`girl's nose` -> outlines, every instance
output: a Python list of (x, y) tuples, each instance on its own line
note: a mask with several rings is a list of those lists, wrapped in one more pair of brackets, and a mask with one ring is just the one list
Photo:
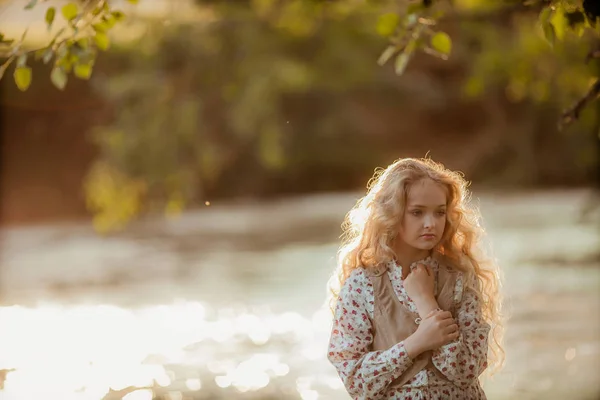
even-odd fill
[(425, 228), (429, 228), (433, 227), (435, 223), (434, 220), (433, 216), (427, 215), (426, 215), (424, 219), (424, 226)]

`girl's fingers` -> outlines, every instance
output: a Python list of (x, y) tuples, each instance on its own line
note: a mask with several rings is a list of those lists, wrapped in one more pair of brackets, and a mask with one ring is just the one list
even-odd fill
[(458, 326), (456, 323), (452, 323), (444, 328), (444, 332), (447, 334), (458, 334), (458, 330), (459, 330)]
[(419, 271), (421, 271), (427, 273), (429, 276), (429, 270), (427, 266), (423, 264), (418, 264), (415, 269)]
[(452, 318), (448, 318), (440, 321), (440, 326), (444, 327), (442, 328), (447, 328), (451, 326), (457, 326), (457, 322)]

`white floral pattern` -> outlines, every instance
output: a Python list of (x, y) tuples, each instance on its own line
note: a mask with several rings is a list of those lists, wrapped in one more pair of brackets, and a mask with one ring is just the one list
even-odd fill
[[(412, 363), (406, 352), (403, 341), (384, 351), (368, 351), (372, 342), (371, 320), (373, 316), (374, 300), (372, 284), (362, 268), (357, 268), (345, 282), (340, 292), (336, 308), (328, 351), (328, 359), (334, 365), (348, 392), (353, 399), (392, 399), (429, 400), (433, 399), (456, 400), (480, 400), (486, 398), (477, 378), (487, 367), (487, 343), (490, 326), (482, 319), (478, 296), (470, 289), (463, 291), (462, 274), (459, 273), (455, 288), (456, 317), (459, 328), (459, 338), (454, 342), (441, 347), (433, 352), (432, 361), (435, 366), (447, 379), (440, 378), (432, 368), (425, 368), (400, 388), (389, 388), (390, 383), (400, 376)], [(389, 266), (388, 272), (395, 292), (400, 302), (411, 310), (416, 312), (416, 306), (406, 293), (403, 284), (401, 268), (393, 263)], [(430, 259), (424, 261), (434, 269), (437, 280), (438, 263)]]

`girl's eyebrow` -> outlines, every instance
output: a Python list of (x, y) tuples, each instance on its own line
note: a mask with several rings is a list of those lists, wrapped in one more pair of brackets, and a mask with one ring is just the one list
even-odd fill
[[(409, 207), (420, 208), (427, 208), (427, 206), (417, 204), (415, 205), (409, 205)], [(439, 208), (446, 207), (446, 204), (441, 204), (434, 208)]]

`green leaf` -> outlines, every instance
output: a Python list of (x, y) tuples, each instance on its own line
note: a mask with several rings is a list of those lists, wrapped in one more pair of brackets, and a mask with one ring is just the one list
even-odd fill
[(395, 71), (397, 75), (402, 75), (405, 70), (409, 60), (411, 56), (411, 54), (406, 52), (403, 52), (396, 57), (395, 64)]
[(74, 47), (78, 48), (77, 47), (84, 50), (89, 48), (90, 46), (90, 38), (88, 37), (83, 37), (85, 38), (81, 38), (76, 41), (76, 46)]
[(584, 35), (585, 31), (585, 25), (583, 24), (577, 24), (572, 28), (574, 33), (580, 38)]
[(14, 74), (13, 73), (14, 80), (18, 88), (22, 91), (26, 91), (29, 87), (31, 83), (32, 79), (32, 68), (24, 66), (16, 68)]
[(103, 50), (107, 50), (110, 46), (110, 39), (106, 33), (100, 32), (96, 32), (96, 34), (94, 38), (96, 44), (99, 49)]
[(64, 55), (60, 56), (58, 56), (55, 64), (55, 68), (60, 67), (64, 72), (68, 74), (71, 71), (74, 64), (79, 62), (79, 61), (78, 57), (73, 54), (68, 50), (67, 51)]
[(52, 48), (47, 48), (43, 56), (43, 63), (46, 64), (51, 60), (54, 54)]
[(116, 21), (116, 20), (112, 15), (107, 17), (106, 16), (102, 17), (102, 21), (107, 25), (109, 29), (113, 27), (115, 25)]
[(82, 48), (75, 45), (71, 50), (72, 55), (76, 58), (71, 57), (75, 63), (80, 64), (88, 64), (94, 61), (96, 57), (96, 50), (89, 48)]
[(452, 43), (451, 39), (447, 33), (443, 32), (437, 32), (431, 39), (431, 44), (432, 48), (439, 52), (443, 54), (449, 55), (451, 53)]
[(81, 62), (78, 55), (71, 52), (68, 59), (69, 63), (73, 65), (73, 64), (80, 63), (82, 63)]
[(27, 63), (28, 54), (26, 53), (24, 53), (19, 56), (17, 60), (17, 67), (25, 67)]
[(56, 49), (56, 53), (58, 58), (62, 58), (66, 57), (69, 52), (69, 48), (63, 43)]
[(78, 8), (77, 4), (73, 3), (68, 3), (68, 4), (62, 7), (61, 11), (64, 18), (68, 21), (70, 21), (77, 17), (78, 12)]
[(554, 46), (556, 39), (556, 35), (554, 26), (550, 22), (546, 22), (546, 23), (542, 25), (543, 31), (545, 38), (548, 42), (550, 45)]
[(79, 78), (82, 79), (86, 80), (90, 79), (90, 78), (92, 74), (93, 66), (90, 62), (90, 64), (77, 64), (74, 69), (74, 75)]
[(563, 40), (565, 34), (568, 27), (568, 21), (566, 15), (565, 17), (565, 12), (564, 8), (559, 6), (554, 13), (550, 19), (550, 21), (554, 27), (555, 36), (559, 40)]
[(55, 67), (52, 71), (50, 77), (52, 82), (58, 89), (63, 90), (66, 86), (68, 80), (68, 76), (67, 75), (63, 69), (59, 67)]
[(92, 12), (92, 15), (95, 16), (100, 15), (104, 10), (102, 6), (98, 6), (100, 7), (96, 7)]
[(550, 6), (546, 6), (548, 7), (543, 8), (539, 15), (539, 21), (541, 25), (544, 35), (545, 39), (553, 46), (555, 41), (555, 36), (554, 28), (551, 23), (550, 20), (553, 11)]
[(115, 21), (119, 22), (125, 19), (125, 15), (123, 12), (116, 10), (114, 11), (112, 11), (111, 14), (115, 20)]
[(393, 34), (399, 22), (399, 16), (394, 13), (386, 13), (388, 14), (381, 15), (378, 20), (376, 28), (378, 34), (382, 36), (389, 36)]
[(5, 39), (5, 35), (1, 33), (0, 34), (0, 44), (4, 44), (9, 45), (13, 43), (14, 41), (14, 39)]
[(391, 57), (396, 53), (398, 49), (394, 46), (388, 46), (380, 56), (377, 62), (381, 66), (388, 62)]
[(23, 8), (27, 10), (34, 8), (38, 1), (39, 0), (30, 0), (30, 2)]
[(103, 21), (93, 24), (92, 25), (93, 29), (97, 32), (105, 32), (109, 30), (109, 27), (107, 23)]
[(539, 18), (540, 23), (543, 25), (549, 22), (550, 18), (552, 14), (552, 10), (550, 6), (546, 6), (540, 13)]
[(56, 11), (55, 7), (51, 7), (47, 9), (45, 16), (45, 20), (49, 29), (50, 29), (54, 21), (56, 15)]

